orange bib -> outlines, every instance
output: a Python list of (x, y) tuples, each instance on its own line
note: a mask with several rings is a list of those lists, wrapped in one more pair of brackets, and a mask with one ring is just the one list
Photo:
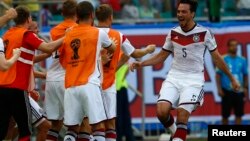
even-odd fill
[(75, 26), (72, 30), (68, 32), (65, 38), (62, 48), (62, 53), (60, 56), (60, 60), (63, 65), (64, 66), (66, 71), (65, 78), (65, 87), (67, 88), (69, 87), (83, 85), (87, 83), (89, 78), (93, 73), (95, 69), (96, 64), (97, 48), (97, 43), (99, 39), (99, 31), (98, 29), (91, 26), (83, 25), (77, 25), (79, 26)]
[(103, 73), (104, 71), (103, 77), (103, 81), (102, 86), (103, 90), (104, 90), (112, 86), (115, 81), (115, 76), (117, 64), (119, 60), (119, 57), (121, 49), (121, 37), (119, 32), (115, 30), (111, 29), (110, 29), (108, 34), (110, 38), (112, 38), (116, 40), (117, 42), (115, 51), (112, 57), (111, 61), (104, 65), (103, 66)]
[[(10, 29), (4, 34), (3, 39), (5, 46), (5, 55), (6, 59), (10, 59), (12, 57), (13, 49), (18, 48), (20, 48), (22, 45), (23, 36), (27, 29), (23, 28), (14, 27)], [(14, 63), (6, 72), (0, 71), (0, 85), (5, 85), (12, 84), (16, 78), (16, 73), (17, 69), (16, 67), (16, 63)]]

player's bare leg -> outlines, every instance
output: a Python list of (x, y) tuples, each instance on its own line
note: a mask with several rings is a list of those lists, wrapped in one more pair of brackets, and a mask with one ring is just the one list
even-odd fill
[(186, 140), (187, 132), (187, 125), (190, 114), (190, 112), (180, 107), (178, 107), (177, 110), (177, 122), (176, 120), (177, 129), (173, 137), (173, 141), (184, 141)]
[(103, 121), (96, 124), (93, 124), (91, 125), (94, 139), (98, 141), (105, 141), (105, 125)]
[(47, 139), (51, 141), (57, 141), (58, 139), (59, 133), (63, 125), (63, 120), (51, 120), (51, 127), (48, 132), (47, 135)]
[(51, 124), (48, 120), (44, 120), (41, 124), (37, 126), (38, 133), (37, 133), (36, 137), (36, 141), (45, 141), (47, 136), (47, 134), (50, 128), (51, 128)]
[(228, 118), (222, 118), (222, 124), (224, 125), (228, 125), (229, 121)]
[(116, 131), (115, 126), (116, 128), (115, 123), (115, 118), (111, 119), (109, 119), (105, 121), (105, 126), (106, 132), (105, 130), (106, 136), (106, 141), (116, 141)]
[(237, 125), (241, 125), (242, 123), (242, 118), (237, 116), (235, 118), (235, 124)]
[(171, 110), (172, 106), (170, 102), (164, 101), (159, 101), (157, 104), (157, 116), (158, 118), (165, 128), (169, 129), (172, 135), (174, 135), (174, 134), (176, 130), (176, 125), (174, 121), (174, 119), (171, 113)]
[(13, 116), (10, 120), (7, 134), (5, 138), (6, 141), (10, 141), (15, 139), (18, 135), (18, 128), (16, 127), (16, 123), (14, 119), (13, 120)]
[(83, 120), (82, 125), (81, 123), (80, 129), (78, 135), (77, 141), (88, 141), (90, 140), (90, 136), (92, 132), (92, 131), (91, 127), (89, 123), (89, 120), (86, 116)]

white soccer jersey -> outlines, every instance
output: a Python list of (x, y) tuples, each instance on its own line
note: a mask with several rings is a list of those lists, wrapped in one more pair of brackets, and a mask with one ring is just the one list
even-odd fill
[[(131, 44), (129, 40), (120, 32), (118, 33), (120, 33), (121, 43), (122, 46), (121, 47), (122, 50), (125, 55), (129, 56), (133, 53), (135, 49)], [(108, 35), (110, 28), (98, 28), (101, 29), (107, 33)]]
[(2, 38), (0, 38), (0, 53), (4, 53), (4, 46)]
[(163, 47), (163, 50), (172, 52), (174, 57), (173, 56), (173, 61), (170, 70), (170, 72), (190, 73), (200, 73), (204, 71), (204, 55), (207, 48), (210, 52), (211, 52), (215, 50), (217, 46), (214, 36), (211, 32), (210, 30), (199, 25), (196, 25), (193, 29), (187, 32), (183, 31), (180, 26), (179, 26), (175, 28), (171, 29), (166, 39), (165, 43)]

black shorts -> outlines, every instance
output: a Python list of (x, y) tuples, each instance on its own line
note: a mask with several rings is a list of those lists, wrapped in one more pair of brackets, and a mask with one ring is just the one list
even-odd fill
[(244, 93), (236, 93), (232, 91), (230, 91), (223, 89), (224, 95), (222, 98), (222, 103), (221, 101), (222, 107), (222, 114), (223, 118), (227, 118), (231, 115), (232, 109), (236, 117), (240, 117), (244, 115)]
[(31, 124), (30, 120), (31, 120), (30, 116), (31, 114), (29, 101), (27, 93), (26, 93), (22, 90), (10, 88), (0, 88), (0, 140), (3, 140), (7, 132), (9, 124), (10, 118), (13, 117), (17, 124), (19, 129), (19, 137), (23, 137), (28, 136), (31, 134)]

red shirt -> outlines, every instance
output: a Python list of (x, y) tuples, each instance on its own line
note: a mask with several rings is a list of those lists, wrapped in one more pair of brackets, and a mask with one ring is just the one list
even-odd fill
[[(17, 62), (17, 70), (16, 77), (15, 81), (11, 84), (10, 85), (6, 85), (6, 87), (13, 88), (17, 88), (23, 90), (27, 90), (30, 82), (30, 73), (34, 73), (32, 72), (31, 71), (31, 67), (33, 67), (32, 65), (26, 64), (22, 62), (18, 61)], [(22, 48), (24, 48), (31, 51), (35, 51), (40, 45), (43, 41), (39, 38), (38, 38), (36, 34), (30, 31), (27, 31), (24, 35), (23, 37)], [(29, 54), (27, 53), (22, 51), (20, 57), (28, 60), (32, 60), (33, 62), (34, 54)]]

